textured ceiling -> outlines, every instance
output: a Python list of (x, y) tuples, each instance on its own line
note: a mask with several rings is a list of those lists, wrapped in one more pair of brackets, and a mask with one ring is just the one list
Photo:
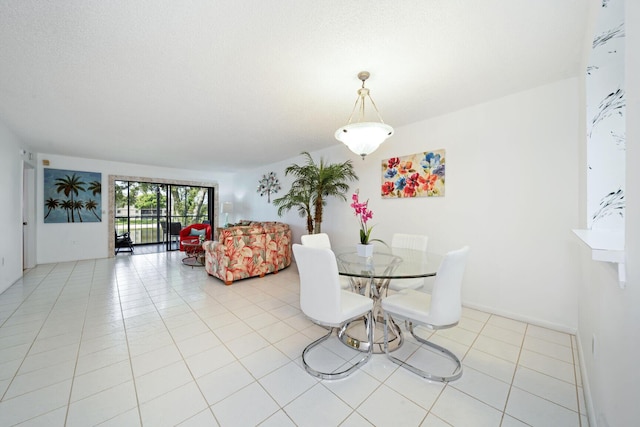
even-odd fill
[(347, 121), (360, 83), (355, 75), (363, 69), (372, 72), (367, 83), (385, 121), (397, 127), (581, 73), (591, 0), (398, 0), (384, 1), (304, 0), (234, 1), (212, 0), (64, 0), (1, 0), (0, 5), (0, 120), (34, 151), (55, 154), (203, 170), (229, 170), (257, 166), (337, 144), (332, 134)]

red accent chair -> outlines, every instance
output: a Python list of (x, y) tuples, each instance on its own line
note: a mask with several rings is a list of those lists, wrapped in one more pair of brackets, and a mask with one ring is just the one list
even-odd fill
[(179, 233), (180, 251), (184, 251), (183, 242), (190, 242), (197, 243), (204, 230), (204, 241), (212, 240), (212, 227), (208, 224), (192, 224), (183, 228)]

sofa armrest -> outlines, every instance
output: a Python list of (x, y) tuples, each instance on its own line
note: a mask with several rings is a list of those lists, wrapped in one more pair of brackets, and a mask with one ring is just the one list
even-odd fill
[(210, 241), (204, 241), (202, 245), (203, 249), (206, 251), (210, 252), (214, 252), (217, 247), (221, 243), (218, 241), (214, 241), (208, 240)]

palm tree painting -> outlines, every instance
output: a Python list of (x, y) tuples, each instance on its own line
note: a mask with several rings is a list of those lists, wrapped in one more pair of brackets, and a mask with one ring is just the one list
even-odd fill
[(47, 209), (47, 213), (44, 218), (46, 220), (52, 211), (58, 208), (60, 204), (60, 201), (51, 197), (46, 200), (45, 201), (45, 206)]
[(44, 219), (44, 223), (52, 223), (101, 222), (101, 206), (102, 202), (101, 191), (101, 173), (44, 168), (44, 205), (46, 212)]
[(91, 212), (97, 219), (97, 221), (101, 222), (101, 217), (97, 214), (96, 210), (98, 206), (98, 204), (95, 200), (91, 199), (84, 204), (84, 206), (86, 210)]
[[(70, 217), (71, 219), (70, 213), (73, 209), (73, 202), (70, 200), (63, 200), (60, 206), (65, 211), (67, 220), (65, 221), (67, 222), (71, 222)], [(58, 221), (61, 222), (63, 221)]]

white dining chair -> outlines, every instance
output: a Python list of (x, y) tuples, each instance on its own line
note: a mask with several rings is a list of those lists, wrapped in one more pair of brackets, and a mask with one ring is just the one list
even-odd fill
[[(396, 233), (392, 237), (391, 246), (392, 248), (405, 249), (410, 249), (423, 252), (426, 260), (426, 254), (428, 243), (428, 237), (424, 235)], [(388, 288), (395, 291), (400, 291), (406, 289), (419, 289), (423, 287), (425, 282), (425, 278), (408, 278), (406, 279), (394, 279), (390, 280)]]
[[(314, 234), (301, 235), (301, 241), (302, 245), (307, 246), (319, 248), (324, 248), (331, 249), (331, 245), (329, 236), (325, 233), (318, 233)], [(350, 279), (344, 275), (339, 277), (341, 288), (344, 289), (352, 289), (352, 285)]]
[[(300, 308), (305, 315), (314, 322), (322, 326), (329, 327), (329, 332), (308, 345), (302, 352), (302, 360), (305, 370), (313, 376), (324, 379), (338, 379), (346, 377), (367, 362), (371, 358), (373, 346), (372, 310), (373, 302), (370, 298), (341, 289), (338, 278), (338, 265), (334, 254), (329, 248), (316, 248), (302, 245), (294, 244), (293, 251), (300, 277)], [(311, 367), (307, 361), (309, 352), (314, 348), (331, 337), (335, 328), (340, 328), (350, 321), (366, 315), (365, 320), (369, 345), (368, 350), (358, 362), (352, 364), (346, 360), (332, 372), (323, 372)]]
[[(381, 304), (384, 311), (384, 344), (386, 356), (395, 363), (429, 380), (443, 382), (457, 380), (462, 374), (462, 366), (458, 357), (451, 351), (417, 335), (414, 326), (420, 325), (432, 330), (450, 328), (458, 324), (461, 314), (461, 287), (465, 266), (470, 247), (466, 246), (461, 249), (447, 253), (438, 269), (432, 293), (432, 295), (411, 289), (407, 289), (383, 299)], [(439, 375), (425, 371), (407, 362), (390, 355), (388, 348), (388, 324), (390, 315), (394, 320), (404, 320), (409, 331), (417, 341), (436, 350), (456, 364), (451, 374)]]
[(330, 240), (328, 234), (324, 233), (317, 233), (315, 234), (309, 234), (301, 236), (301, 241), (302, 245), (314, 247), (319, 248), (326, 248), (331, 249), (331, 245)]

